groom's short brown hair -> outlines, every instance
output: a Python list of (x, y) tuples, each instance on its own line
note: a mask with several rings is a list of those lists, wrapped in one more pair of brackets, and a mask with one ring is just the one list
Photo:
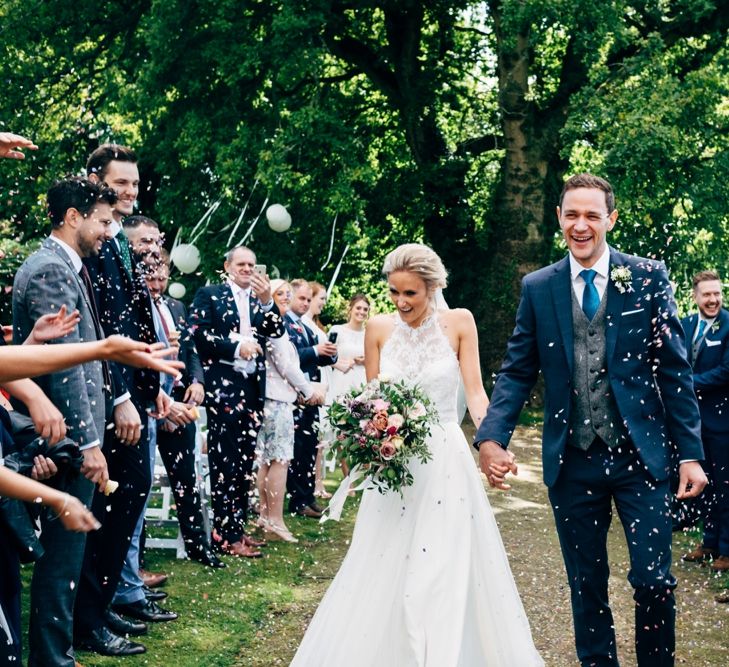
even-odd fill
[(721, 281), (719, 274), (717, 272), (709, 270), (704, 270), (694, 275), (692, 280), (693, 288), (695, 291), (699, 283), (709, 281)]
[(564, 184), (559, 201), (560, 208), (562, 207), (564, 196), (567, 191), (581, 188), (594, 188), (602, 190), (605, 194), (607, 209), (609, 215), (615, 208), (615, 199), (612, 187), (608, 181), (600, 177), (587, 173), (580, 173), (570, 177)]

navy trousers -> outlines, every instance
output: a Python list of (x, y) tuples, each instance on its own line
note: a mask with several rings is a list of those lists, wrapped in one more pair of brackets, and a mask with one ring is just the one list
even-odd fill
[(704, 519), (704, 527), (703, 546), (718, 551), (720, 555), (729, 556), (729, 434), (719, 434), (708, 432), (704, 429), (702, 434), (705, 456), (703, 465), (710, 482), (709, 487), (705, 492), (707, 509)]
[(630, 557), (629, 581), (634, 590), (637, 658), (640, 667), (661, 667), (674, 665), (675, 633), (675, 603), (673, 593), (676, 583), (671, 573), (671, 525), (669, 480), (656, 482), (642, 466), (632, 444), (611, 450), (598, 438), (587, 452), (567, 446), (559, 478), (549, 493), (570, 587), (577, 655), (584, 667), (618, 666), (613, 618), (608, 601), (609, 567), (607, 549), (607, 535), (612, 517), (612, 502), (616, 507), (626, 536)]

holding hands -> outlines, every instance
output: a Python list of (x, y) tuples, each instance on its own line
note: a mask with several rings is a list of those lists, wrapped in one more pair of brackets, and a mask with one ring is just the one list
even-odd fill
[(479, 454), (479, 460), (481, 471), (486, 477), (491, 487), (503, 490), (508, 490), (512, 487), (505, 482), (505, 477), (509, 472), (516, 476), (519, 473), (514, 454), (503, 448), (495, 441), (486, 440), (480, 443)]

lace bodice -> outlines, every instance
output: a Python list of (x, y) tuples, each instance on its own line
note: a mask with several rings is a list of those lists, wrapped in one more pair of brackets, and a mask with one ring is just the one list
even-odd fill
[(413, 328), (403, 322), (398, 315), (394, 315), (396, 324), (390, 337), (382, 348), (380, 362), (380, 373), (387, 375), (394, 379), (407, 381), (418, 384), (433, 402), (442, 422), (459, 421), (457, 415), (457, 398), (460, 379), (460, 371), (457, 357), (441, 327), (436, 313), (424, 320), (418, 328)]

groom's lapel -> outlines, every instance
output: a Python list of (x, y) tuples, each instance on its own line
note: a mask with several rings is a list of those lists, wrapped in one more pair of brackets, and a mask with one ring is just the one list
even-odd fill
[(555, 268), (550, 280), (550, 286), (555, 310), (570, 375), (573, 369), (573, 330), (572, 307), (572, 288), (569, 258), (565, 257)]
[(609, 363), (612, 358), (615, 348), (618, 336), (625, 304), (626, 292), (621, 293), (610, 278), (610, 272), (614, 266), (619, 266), (623, 264), (619, 256), (611, 249), (610, 256), (610, 263), (608, 275), (607, 292), (606, 321), (605, 325), (606, 343), (606, 363)]

